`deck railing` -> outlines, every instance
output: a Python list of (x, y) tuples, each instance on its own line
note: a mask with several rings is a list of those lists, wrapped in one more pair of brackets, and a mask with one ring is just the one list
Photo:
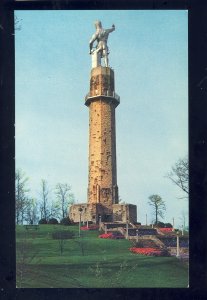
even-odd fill
[(91, 95), (90, 91), (85, 97), (85, 101), (86, 101), (90, 98), (93, 98), (101, 96), (107, 97), (111, 97), (115, 98), (119, 103), (120, 101), (120, 96), (114, 92), (110, 92), (106, 91), (106, 93), (100, 94)]

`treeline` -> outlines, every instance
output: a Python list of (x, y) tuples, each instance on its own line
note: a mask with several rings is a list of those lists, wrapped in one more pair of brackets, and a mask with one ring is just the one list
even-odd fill
[(52, 219), (56, 219), (60, 221), (68, 216), (68, 209), (69, 205), (74, 203), (74, 196), (71, 189), (70, 185), (66, 183), (57, 183), (53, 189), (49, 189), (48, 182), (44, 179), (41, 180), (39, 189), (38, 198), (35, 198), (30, 195), (30, 190), (28, 187), (29, 179), (21, 169), (17, 169), (15, 175), (15, 189), (16, 211), (16, 224), (37, 224), (39, 220), (44, 220), (47, 222)]

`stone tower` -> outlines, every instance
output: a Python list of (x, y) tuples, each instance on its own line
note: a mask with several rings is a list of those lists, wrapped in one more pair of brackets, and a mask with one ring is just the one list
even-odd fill
[[(120, 104), (120, 98), (115, 92), (115, 88), (114, 71), (109, 67), (108, 60), (108, 50), (107, 41), (109, 34), (115, 30), (114, 24), (110, 29), (103, 29), (100, 21), (95, 22), (96, 31), (89, 43), (90, 52), (92, 60), (92, 67), (90, 77), (90, 90), (85, 99), (85, 104), (89, 109), (89, 165), (88, 184), (87, 203), (73, 204), (69, 210), (69, 218), (75, 222), (88, 221), (95, 223), (102, 221), (105, 222), (136, 222), (137, 218), (137, 214), (136, 205), (128, 204), (119, 204), (117, 180), (116, 145), (115, 109)], [(97, 43), (96, 48), (92, 47), (95, 40)], [(103, 57), (105, 66), (100, 65)]]
[(86, 98), (85, 104), (89, 107), (89, 164), (88, 187), (88, 204), (100, 204), (102, 213), (100, 212), (104, 220), (105, 219), (112, 219), (112, 204), (118, 204), (117, 168), (116, 161), (116, 139), (115, 116), (115, 108), (120, 104), (119, 96), (115, 93), (114, 74), (113, 70), (109, 67), (98, 66), (91, 69), (90, 84), (90, 91)]

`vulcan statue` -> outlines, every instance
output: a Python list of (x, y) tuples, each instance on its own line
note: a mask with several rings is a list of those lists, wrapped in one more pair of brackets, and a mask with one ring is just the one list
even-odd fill
[[(100, 21), (96, 21), (95, 24), (96, 31), (94, 35), (92, 37), (89, 43), (90, 53), (92, 56), (92, 68), (96, 67), (100, 65), (101, 65), (101, 58), (104, 58), (105, 66), (108, 67), (108, 58), (109, 50), (107, 44), (109, 33), (113, 32), (115, 29), (115, 25), (112, 25), (112, 28), (108, 29), (103, 29)], [(93, 44), (96, 40), (97, 41), (97, 45), (94, 47), (93, 48)]]

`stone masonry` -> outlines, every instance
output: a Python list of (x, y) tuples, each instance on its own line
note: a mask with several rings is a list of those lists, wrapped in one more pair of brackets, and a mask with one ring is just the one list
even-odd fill
[(74, 222), (80, 222), (80, 216), (82, 221), (92, 221), (96, 224), (100, 219), (106, 222), (119, 221), (124, 221), (136, 222), (137, 217), (136, 206), (129, 204), (125, 205), (118, 204), (119, 202), (117, 180), (116, 147), (115, 109), (120, 104), (119, 96), (115, 93), (114, 72), (111, 68), (107, 67), (99, 66), (92, 69), (90, 79), (90, 91), (85, 99), (85, 104), (89, 109), (89, 161), (88, 184), (87, 203), (72, 205), (70, 209), (69, 216)]
[(117, 169), (116, 168), (116, 144), (115, 121), (115, 109), (119, 102), (114, 96), (114, 74), (113, 70), (107, 67), (100, 66), (91, 70), (90, 91), (89, 97), (86, 100), (86, 105), (89, 106), (89, 172), (88, 195), (88, 203), (100, 203), (109, 208), (110, 210), (112, 204), (118, 203)]
[[(136, 205), (128, 204), (114, 204), (112, 205), (112, 209), (113, 217), (110, 217), (111, 210), (107, 211), (106, 207), (100, 204), (96, 204), (80, 203), (81, 204), (76, 204), (71, 206), (70, 211), (70, 219), (74, 221), (75, 222), (79, 222), (81, 217), (81, 222), (84, 222), (91, 221), (98, 224), (100, 217), (102, 221), (108, 222), (106, 221), (113, 222), (128, 222), (135, 223), (137, 220), (137, 209)], [(108, 220), (107, 221), (107, 216), (109, 216)], [(81, 209), (81, 212), (78, 210)]]

